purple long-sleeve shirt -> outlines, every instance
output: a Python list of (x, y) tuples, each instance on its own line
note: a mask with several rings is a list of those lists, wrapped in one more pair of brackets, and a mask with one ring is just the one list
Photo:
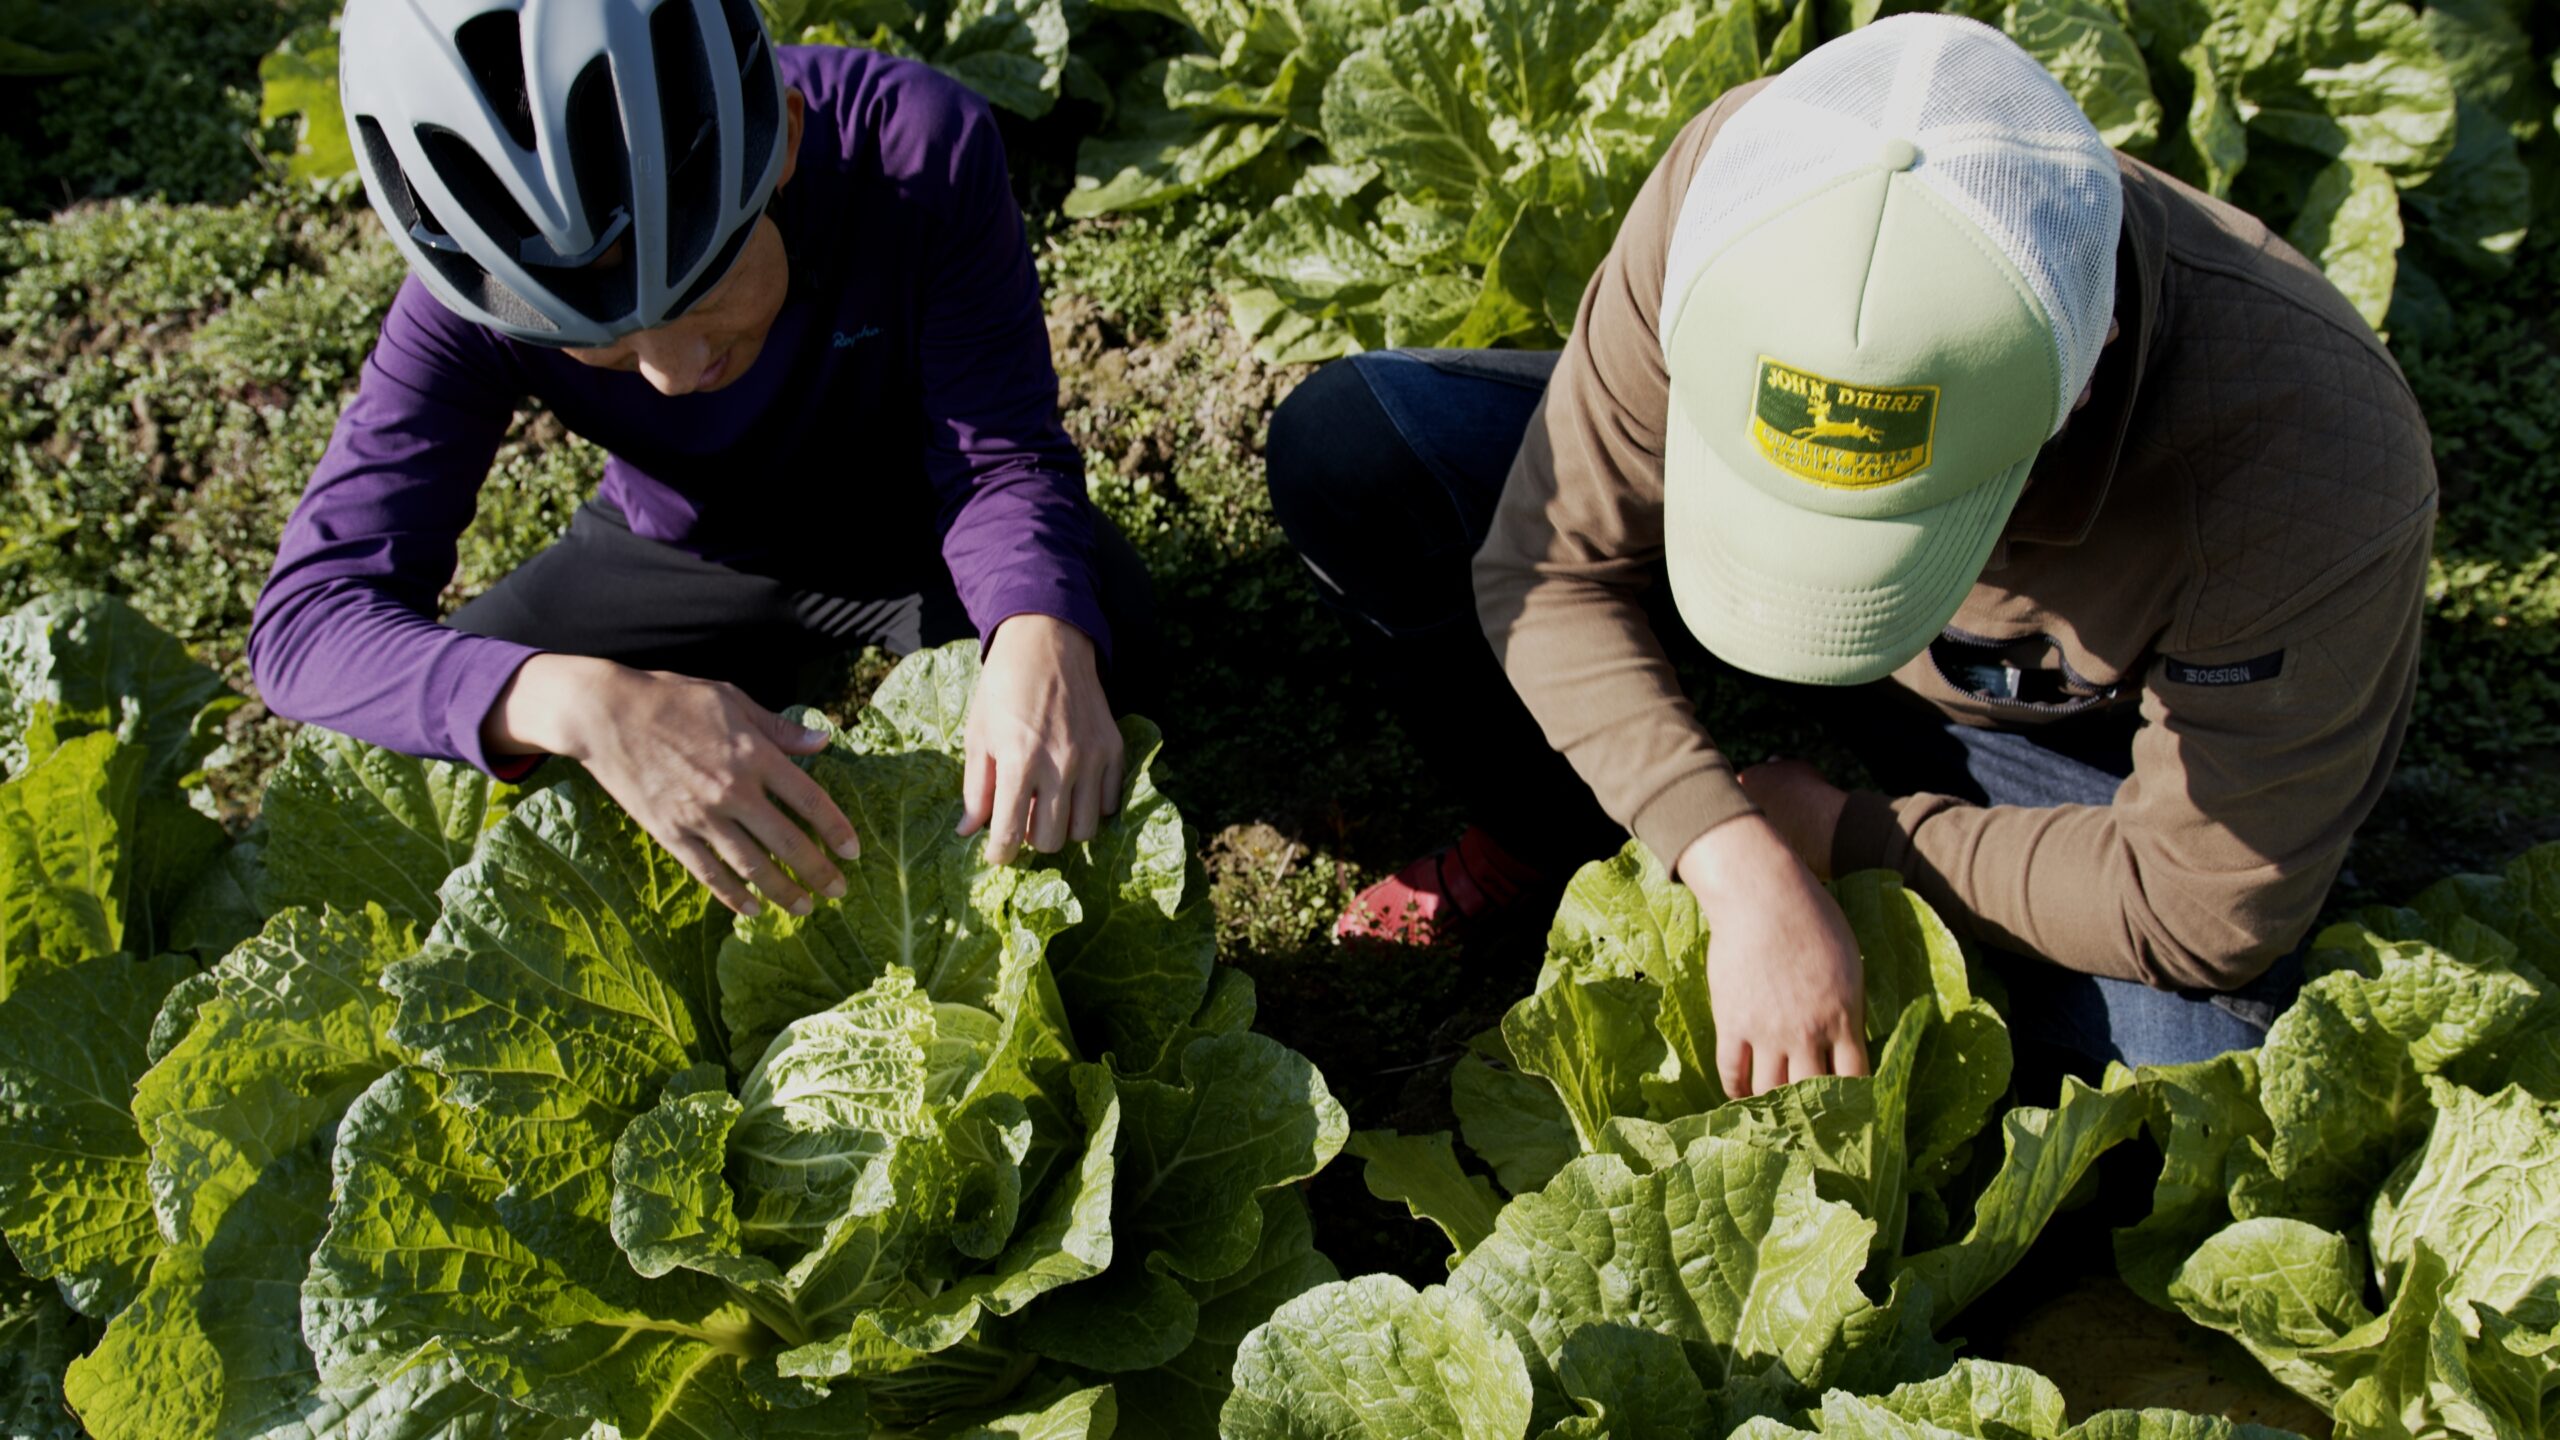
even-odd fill
[(880, 533), (941, 533), (941, 559), (982, 641), (1015, 613), (1054, 615), (1110, 647), (1091, 566), (1092, 525), (1080, 456), (1063, 432), (1039, 294), (992, 111), (965, 87), (925, 66), (852, 48), (782, 47), (782, 77), (808, 101), (796, 172), (775, 212), (793, 265), (792, 290), (756, 363), (724, 390), (669, 399), (635, 373), (591, 369), (561, 352), (515, 343), (451, 314), (413, 276), (401, 288), (328, 449), (287, 528), (253, 620), (248, 657), (265, 702), (276, 712), (408, 753), (492, 767), (479, 735), (487, 711), (533, 648), (450, 630), (433, 617), (495, 451), (520, 403), (533, 398), (611, 455), (600, 489), (638, 533), (717, 560), (825, 552), (832, 532), (849, 567), (877, 556)]

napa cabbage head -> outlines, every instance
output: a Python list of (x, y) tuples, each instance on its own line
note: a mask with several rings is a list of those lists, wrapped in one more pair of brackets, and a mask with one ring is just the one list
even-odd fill
[(1710, 936), (1692, 897), (1638, 844), (1576, 873), (1559, 905), (1537, 984), (1460, 1065), (1453, 1083), (1466, 1148), (1493, 1176), (1472, 1173), (1450, 1137), (1364, 1133), (1352, 1141), (1373, 1191), (1440, 1225), (1451, 1241), (1449, 1282), (1420, 1292), (1378, 1275), (1313, 1291), (1286, 1306), (1240, 1350), (1225, 1432), (1243, 1436), (1397, 1434), (1466, 1437), (1729, 1434), (1749, 1424), (1818, 1424), (1830, 1397), (1879, 1395), (1944, 1374), (1954, 1351), (1939, 1337), (1963, 1308), (2014, 1267), (2106, 1151), (2137, 1131), (2142, 1100), (2121, 1070), (2097, 1088), (2067, 1080), (2055, 1106), (2006, 1108), (2011, 1056), (2007, 1029), (1945, 925), (1889, 873), (1846, 876), (1832, 886), (1864, 958), (1871, 1076), (1810, 1078), (1740, 1101), (1721, 1090), (1705, 957)]
[(2560, 1390), (2560, 985), (2560, 845), (2523, 854), (2500, 875), (2452, 877), (2401, 906), (2372, 908), (2318, 936), (2311, 981), (2257, 1051), (2142, 1072), (2149, 1125), (2165, 1156), (2151, 1216), (2117, 1235), (2118, 1264), (2138, 1292), (2239, 1340), (2277, 1377), (2334, 1416), (2341, 1437), (2444, 1433), (2484, 1439), (2547, 1431)]
[[(447, 883), (420, 952), (385, 973), (403, 1063), (364, 1092), (339, 1130), (331, 1213), (302, 1288), (302, 1329), (326, 1385), (355, 1388), (443, 1366), (505, 1415), (607, 1423), (629, 1436), (677, 1425), (744, 1435), (936, 1426), (1009, 1413), (1026, 1395), (1074, 1394), (1226, 1344), (1205, 1321), (1223, 1286), (1262, 1256), (1270, 1192), (1313, 1171), (1341, 1145), (1342, 1115), (1305, 1059), (1250, 1031), (1250, 999), (1213, 980), (1207, 921), (1177, 814), (1148, 778), (1153, 731), (1131, 721), (1129, 791), (1103, 834), (1060, 859), (994, 867), (957, 832), (960, 734), (977, 671), (969, 654), (912, 658), (809, 768), (865, 837), (842, 899), (735, 922), (588, 780), (572, 777), (514, 807)], [(1093, 1323), (1144, 1303), (1145, 1325)]]
[[(2003, 1109), (2013, 1065), (2008, 1030), (1952, 935), (1928, 906), (1886, 871), (1845, 876), (1831, 886), (1862, 952), (1871, 1076), (1811, 1078), (1738, 1102), (1722, 1092), (1706, 960), (1709, 934), (1692, 896), (1638, 843), (1584, 868), (1570, 882), (1554, 920), (1537, 984), (1455, 1070), (1452, 1095), (1466, 1145), (1506, 1191), (1538, 1194), (1581, 1158), (1606, 1154), (1648, 1171), (1674, 1164), (1701, 1137), (1732, 1139), (1805, 1159), (1825, 1198), (1846, 1203), (1871, 1223), (1862, 1271), (1872, 1294), (1904, 1293), (1933, 1326), (1943, 1326), (2013, 1267), (2105, 1151), (2136, 1133), (2142, 1105), (2121, 1071), (2096, 1088), (2066, 1079), (2057, 1105)], [(1371, 1137), (1360, 1142), (1372, 1187), (1441, 1222), (1462, 1260), (1496, 1197), (1451, 1151)]]

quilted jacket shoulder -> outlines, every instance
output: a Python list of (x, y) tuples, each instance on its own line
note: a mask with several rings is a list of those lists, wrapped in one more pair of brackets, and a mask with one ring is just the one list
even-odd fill
[(2166, 221), (2157, 343), (2132, 443), (2158, 459), (2172, 453), (2188, 481), (2191, 562), (2196, 567), (2163, 649), (2204, 651), (2228, 647), (2346, 597), (2340, 587), (2430, 523), (2438, 496), (2428, 431), (2414, 395), (2380, 339), (2310, 262), (2247, 214), (2154, 170), (2141, 182), (2159, 189)]

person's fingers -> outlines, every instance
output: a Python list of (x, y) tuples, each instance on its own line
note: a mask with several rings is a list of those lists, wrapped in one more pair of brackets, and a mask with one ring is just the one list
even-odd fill
[(807, 891), (792, 880), (779, 863), (735, 823), (719, 823), (705, 837), (716, 855), (767, 899), (796, 915), (807, 914), (814, 905)]
[(1832, 1074), (1842, 1076), (1865, 1076), (1870, 1073), (1865, 1046), (1857, 1038), (1841, 1038), (1834, 1041), (1831, 1048), (1829, 1069)]
[(1077, 842), (1090, 841), (1098, 831), (1101, 816), (1102, 790), (1102, 776), (1096, 771), (1089, 769), (1074, 781), (1069, 838)]
[(998, 771), (992, 756), (971, 742), (965, 757), (962, 786), (963, 814), (956, 833), (963, 837), (974, 835), (987, 825), (994, 811)]
[(1789, 1077), (1786, 1050), (1779, 1045), (1755, 1046), (1750, 1094), (1764, 1094), (1786, 1083)]
[(1751, 1096), (1752, 1064), (1752, 1051), (1748, 1042), (1720, 1034), (1717, 1049), (1717, 1063), (1720, 1081), (1728, 1099), (1743, 1099)]
[(667, 844), (667, 848), (689, 872), (705, 884), (724, 906), (741, 915), (752, 916), (760, 912), (760, 903), (736, 874), (709, 847), (693, 837), (679, 835)]
[(1019, 851), (1026, 837), (1027, 813), (1033, 798), (1033, 792), (1023, 773), (1024, 766), (1018, 765), (996, 766), (993, 784), (993, 800), (986, 823), (986, 858), (993, 864), (1008, 864)]
[(833, 798), (813, 777), (793, 766), (777, 766), (766, 778), (768, 790), (779, 802), (804, 819), (817, 833), (818, 840), (840, 857), (850, 860), (860, 858), (859, 834)]
[(1107, 817), (1120, 811), (1126, 780), (1124, 745), (1116, 743), (1111, 746), (1105, 763), (1102, 768), (1100, 782), (1100, 814)]
[(1065, 778), (1046, 764), (1039, 766), (1034, 788), (1030, 837), (1033, 847), (1042, 854), (1054, 853), (1065, 844), (1071, 824), (1073, 800)]
[(742, 701), (758, 716), (769, 738), (788, 754), (799, 755), (813, 754), (825, 748), (830, 738), (825, 731), (803, 726), (756, 705), (751, 701)]
[(780, 810), (769, 804), (760, 804), (737, 818), (753, 843), (787, 865), (800, 884), (831, 899), (841, 898), (846, 889), (842, 874), (810, 835), (798, 827)]

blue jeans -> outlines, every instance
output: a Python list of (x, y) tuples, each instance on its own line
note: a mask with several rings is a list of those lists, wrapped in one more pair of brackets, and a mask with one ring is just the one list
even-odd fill
[[(1476, 623), (1469, 563), (1487, 532), (1515, 455), (1556, 360), (1552, 353), (1490, 351), (1393, 351), (1365, 353), (1320, 369), (1281, 405), (1270, 426), (1268, 469), (1275, 512), (1444, 786), (1507, 850), (1553, 874), (1615, 850), (1625, 837), (1545, 738), (1506, 679)], [(1893, 793), (1943, 793), (1985, 805), (2107, 804), (2130, 767), (2136, 717), (2127, 710), (2099, 710), (2031, 729), (1996, 731), (1954, 724), (1886, 684), (1848, 689), (1790, 687)], [(2170, 991), (2072, 972), (2035, 958), (1993, 951), (1984, 955), (2006, 986), (2023, 1069), (2092, 1072), (2103, 1062), (2173, 1063), (2255, 1046), (2302, 982), (2298, 953), (2237, 992)], [(1653, 617), (1656, 634), (1673, 654), (1703, 654), (1666, 606)], [(1721, 683), (1772, 684), (1711, 663)]]

